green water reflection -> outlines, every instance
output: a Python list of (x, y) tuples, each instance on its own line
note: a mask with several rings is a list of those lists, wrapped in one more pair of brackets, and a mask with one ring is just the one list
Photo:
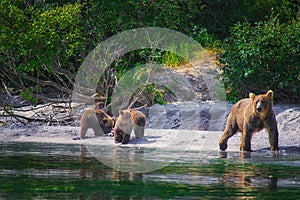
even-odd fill
[(240, 152), (230, 152), (221, 158), (218, 152), (209, 152), (206, 159), (197, 159), (200, 152), (187, 152), (185, 156), (168, 166), (159, 170), (147, 173), (122, 172), (111, 169), (92, 157), (86, 149), (76, 145), (45, 144), (29, 143), (0, 143), (0, 198), (7, 199), (125, 199), (221, 199), (225, 198), (232, 199), (300, 199), (300, 158), (299, 149), (287, 153), (283, 152), (275, 156), (263, 151), (254, 154), (249, 158), (241, 158)]

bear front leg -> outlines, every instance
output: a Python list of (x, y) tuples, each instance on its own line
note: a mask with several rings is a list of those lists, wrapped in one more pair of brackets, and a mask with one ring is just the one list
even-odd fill
[(127, 144), (128, 143), (130, 139), (130, 135), (128, 134), (124, 134), (123, 137), (122, 144)]
[(269, 120), (271, 121), (268, 121), (266, 126), (268, 127), (266, 128), (268, 132), (270, 147), (271, 147), (271, 151), (277, 151), (279, 150), (278, 143), (278, 134), (279, 136), (277, 126), (277, 124), (274, 116), (273, 118)]
[(227, 143), (229, 138), (233, 136), (238, 130), (238, 126), (237, 124), (233, 124), (233, 125), (228, 123), (226, 126), (226, 128), (221, 137), (219, 141), (219, 146), (220, 150), (225, 151), (227, 149), (228, 145)]
[(114, 132), (114, 137), (115, 143), (119, 143), (122, 142), (123, 138), (123, 132), (117, 129), (115, 129)]
[(85, 136), (88, 128), (85, 126), (81, 126), (80, 137), (82, 139), (86, 138), (86, 136)]
[(134, 123), (133, 129), (134, 127), (134, 133), (136, 138), (140, 138), (144, 136), (144, 127), (143, 126), (139, 126), (135, 124)]
[(220, 150), (225, 151), (226, 150), (228, 146), (227, 142), (229, 137), (227, 136), (229, 135), (227, 131), (224, 131), (224, 132), (221, 137), (219, 141), (219, 146)]
[(103, 131), (99, 124), (94, 124), (93, 127), (93, 129), (95, 136), (103, 136), (103, 134), (104, 136)]
[(278, 143), (278, 132), (276, 128), (276, 130), (272, 129), (271, 129), (269, 130), (268, 131), (269, 137), (269, 141), (271, 149), (271, 151), (277, 151), (279, 150)]
[(240, 151), (247, 151), (252, 152), (251, 146), (251, 142), (252, 134), (248, 133), (243, 133), (242, 138), (242, 139), (240, 147)]
[(252, 130), (246, 129), (245, 128), (242, 134), (241, 139), (240, 151), (248, 151), (252, 152), (251, 147), (251, 146)]

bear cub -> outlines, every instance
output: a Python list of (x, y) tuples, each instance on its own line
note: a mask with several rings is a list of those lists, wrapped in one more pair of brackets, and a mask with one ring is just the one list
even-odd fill
[(248, 99), (243, 99), (236, 103), (232, 108), (227, 119), (226, 127), (219, 141), (220, 150), (225, 151), (227, 148), (227, 140), (239, 131), (242, 133), (241, 138), (240, 151), (251, 151), (251, 140), (253, 132), (258, 132), (263, 129), (267, 129), (269, 138), (269, 142), (271, 147), (271, 151), (279, 150), (278, 145), (278, 132), (276, 118), (272, 108), (273, 102), (273, 91), (269, 90), (266, 94), (257, 95), (250, 93)]
[(114, 135), (115, 143), (119, 143), (126, 144), (128, 143), (130, 139), (130, 135), (133, 128), (136, 139), (144, 136), (144, 129), (146, 122), (146, 118), (144, 114), (137, 110), (129, 109), (127, 110), (120, 110), (119, 112), (119, 116), (116, 122), (116, 124), (114, 128)]
[(80, 124), (81, 124), (80, 138), (82, 139), (86, 137), (86, 133), (89, 128), (92, 128), (95, 134), (95, 136), (103, 136), (103, 133), (106, 134), (110, 133), (113, 128), (115, 120), (113, 117), (111, 117), (106, 113), (102, 110), (98, 109), (88, 109), (90, 110), (86, 110), (82, 115)]

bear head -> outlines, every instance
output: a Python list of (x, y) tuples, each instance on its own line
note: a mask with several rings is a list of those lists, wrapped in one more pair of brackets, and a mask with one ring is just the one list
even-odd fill
[(251, 99), (252, 103), (253, 113), (260, 116), (264, 118), (265, 117), (270, 113), (270, 110), (272, 110), (273, 100), (273, 91), (271, 90), (269, 90), (266, 94), (256, 95), (252, 93), (249, 94), (249, 98)]
[(118, 127), (117, 128), (122, 130), (125, 133), (130, 135), (130, 134), (132, 130), (132, 129), (131, 112), (128, 110), (120, 110), (119, 112), (119, 116), (116, 123), (116, 127), (114, 128)]
[(123, 121), (130, 122), (131, 118), (131, 112), (128, 110), (120, 110), (119, 112), (119, 116)]
[(101, 127), (104, 133), (106, 134), (110, 133), (114, 126), (115, 122), (115, 118), (113, 117), (105, 117), (104, 116), (103, 121), (104, 126), (102, 127)]

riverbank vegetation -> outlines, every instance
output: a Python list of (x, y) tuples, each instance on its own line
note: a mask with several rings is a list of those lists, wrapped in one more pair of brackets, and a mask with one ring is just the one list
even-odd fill
[[(162, 27), (175, 30), (191, 37), (215, 55), (221, 64), (222, 77), (225, 85), (228, 100), (235, 101), (246, 96), (250, 92), (261, 93), (271, 88), (274, 92), (277, 102), (299, 103), (300, 89), (300, 21), (299, 2), (295, 0), (221, 0), (217, 1), (203, 0), (199, 1), (191, 0), (180, 0), (166, 1), (152, 0), (148, 1), (118, 0), (87, 1), (83, 0), (43, 1), (1, 0), (0, 5), (0, 66), (1, 92), (9, 95), (20, 94), (25, 98), (34, 102), (50, 100), (49, 93), (64, 96), (70, 96), (77, 71), (89, 52), (95, 48), (99, 43), (112, 36), (127, 30), (143, 27)], [(125, 54), (109, 67), (109, 73), (116, 74), (111, 84), (106, 84), (107, 88), (112, 86), (126, 71), (150, 61), (167, 64), (174, 67), (179, 67), (184, 60), (171, 52), (143, 49)], [(149, 93), (155, 96), (159, 97), (163, 91), (154, 87)], [(101, 83), (112, 81), (104, 78)], [(111, 87), (103, 90), (111, 92)]]

